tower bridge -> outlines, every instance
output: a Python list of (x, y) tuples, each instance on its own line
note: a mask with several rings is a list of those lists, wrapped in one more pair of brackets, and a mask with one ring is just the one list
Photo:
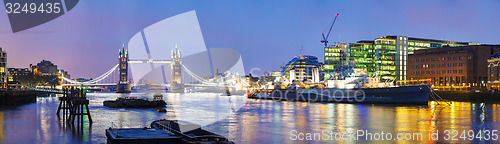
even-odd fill
[[(140, 59), (129, 59), (128, 52), (122, 45), (122, 49), (119, 52), (118, 62), (115, 66), (105, 73), (100, 76), (95, 78), (88, 81), (77, 81), (69, 79), (63, 76), (62, 79), (69, 84), (63, 84), (63, 87), (68, 86), (116, 86), (116, 93), (127, 93), (131, 92), (132, 85), (128, 78), (129, 64), (169, 64), (171, 67), (171, 78), (170, 83), (166, 84), (156, 84), (162, 86), (169, 87), (171, 92), (183, 92), (185, 87), (209, 87), (232, 88), (236, 88), (235, 84), (239, 84), (241, 88), (244, 87), (249, 86), (248, 83), (241, 79), (235, 77), (231, 77), (227, 76), (223, 78), (219, 76), (214, 77), (211, 79), (204, 78), (197, 75), (193, 72), (189, 70), (186, 66), (182, 64), (182, 56), (181, 51), (177, 49), (177, 45), (171, 53), (171, 60)], [(109, 79), (110, 75), (117, 70), (119, 77), (117, 83), (103, 82), (102, 81), (107, 78)], [(196, 81), (198, 83), (182, 83), (182, 75), (183, 71), (188, 76)], [(223, 81), (217, 81), (214, 79), (223, 79)]]

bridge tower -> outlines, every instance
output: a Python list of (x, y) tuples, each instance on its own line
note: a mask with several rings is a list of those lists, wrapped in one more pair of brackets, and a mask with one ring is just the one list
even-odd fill
[(172, 62), (171, 67), (171, 83), (182, 83), (181, 76), (181, 69), (182, 57), (181, 53), (177, 48), (177, 44), (175, 48), (171, 53), (171, 58)]
[(119, 93), (127, 93), (131, 92), (131, 85), (128, 80), (128, 59), (129, 61), (128, 55), (128, 51), (124, 49), (124, 43), (121, 50), (119, 50), (119, 79), (118, 83), (116, 87), (116, 92)]
[(174, 50), (172, 50), (171, 55), (171, 62), (172, 60), (171, 69), (171, 81), (170, 92), (176, 92), (180, 93), (184, 92), (184, 86), (182, 83), (181, 75), (182, 71), (182, 57), (181, 52), (177, 49), (177, 45), (176, 45)]

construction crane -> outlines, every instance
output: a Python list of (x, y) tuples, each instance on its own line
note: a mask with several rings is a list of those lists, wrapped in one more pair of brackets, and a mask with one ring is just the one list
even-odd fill
[(339, 14), (337, 13), (335, 16), (333, 23), (332, 23), (328, 32), (325, 38), (324, 32), (323, 34), (322, 32), (323, 40), (320, 42), (323, 43), (325, 44), (325, 47), (329, 46), (328, 45), (328, 40), (327, 40), (334, 25)]

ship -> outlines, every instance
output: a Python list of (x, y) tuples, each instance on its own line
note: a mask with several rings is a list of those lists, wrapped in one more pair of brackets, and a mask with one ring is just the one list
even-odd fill
[[(321, 102), (359, 103), (379, 103), (402, 104), (406, 104), (427, 105), (431, 93), (431, 89), (429, 85), (398, 86), (394, 85), (394, 80), (391, 81), (387, 80), (383, 82), (379, 79), (377, 75), (370, 77), (367, 76), (366, 69), (356, 67), (354, 63), (343, 64), (342, 62), (339, 62), (339, 66), (332, 75), (332, 77), (319, 83), (307, 82), (300, 80), (291, 80), (296, 76), (290, 76), (289, 82), (284, 82), (273, 85), (270, 89), (257, 88), (249, 91), (248, 96), (249, 98), (258, 99), (268, 99), (286, 101), (298, 101)], [(263, 86), (268, 88), (271, 86)]]
[(311, 89), (300, 89), (292, 90), (294, 89), (275, 90), (264, 92), (255, 92), (249, 95), (249, 98), (260, 99), (266, 99), (292, 101), (328, 102), (351, 103), (378, 103), (401, 104), (427, 104), (429, 97), (430, 93), (430, 89), (428, 85), (416, 85), (414, 86), (403, 86), (380, 88), (370, 88), (348, 89), (331, 88)]
[(156, 94), (155, 97), (155, 99), (150, 101), (151, 100), (138, 99), (135, 97), (123, 98), (119, 98), (113, 101), (111, 100), (104, 101), (103, 104), (104, 106), (112, 108), (152, 108), (165, 107), (166, 103), (167, 104), (164, 100), (157, 98)]

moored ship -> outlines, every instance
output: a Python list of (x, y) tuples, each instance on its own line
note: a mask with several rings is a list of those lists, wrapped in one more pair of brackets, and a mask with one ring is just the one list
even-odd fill
[(325, 102), (358, 103), (387, 103), (410, 104), (427, 104), (431, 90), (429, 85), (400, 86), (395, 86), (391, 81), (382, 82), (376, 77), (371, 78), (367, 77), (363, 69), (357, 68), (350, 66), (343, 66), (337, 70), (333, 79), (327, 80), (321, 83), (306, 83), (294, 80), (288, 84), (276, 84), (273, 89), (261, 89), (253, 91), (249, 94), (249, 98), (260, 99), (270, 99), (277, 100), (298, 101)]
[(427, 85), (417, 85), (415, 86), (400, 86), (396, 87), (376, 88), (343, 89), (334, 88), (306, 89), (302, 89), (292, 90), (290, 89), (276, 90), (264, 92), (259, 92), (251, 94), (248, 98), (263, 99), (285, 100), (290, 101), (301, 101), (324, 102), (358, 103), (390, 103), (413, 104), (427, 104), (429, 99), (430, 89)]
[(136, 97), (122, 98), (117, 98), (115, 101), (109, 100), (103, 102), (103, 105), (107, 107), (114, 108), (150, 108), (165, 107), (165, 106), (167, 103), (160, 97), (162, 97), (161, 93), (159, 96), (155, 94), (154, 99), (152, 100), (137, 99)]

